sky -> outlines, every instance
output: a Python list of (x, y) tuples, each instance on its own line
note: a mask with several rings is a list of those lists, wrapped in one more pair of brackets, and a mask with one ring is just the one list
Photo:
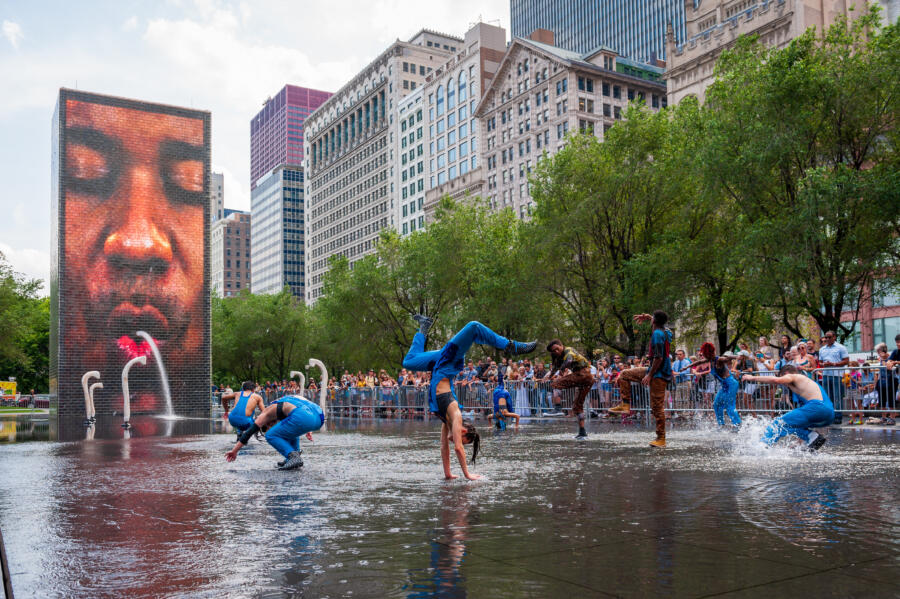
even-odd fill
[(334, 92), (396, 39), (408, 39), (423, 27), (459, 36), (478, 20), (509, 28), (509, 0), (315, 0), (254, 0), (250, 1), (176, 0), (95, 2), (0, 0), (0, 221), (0, 250), (18, 273), (48, 281), (50, 269), (50, 177), (51, 119), (60, 87), (208, 110), (212, 112), (212, 169), (225, 175), (225, 207), (249, 210), (249, 121), (267, 99), (288, 83)]

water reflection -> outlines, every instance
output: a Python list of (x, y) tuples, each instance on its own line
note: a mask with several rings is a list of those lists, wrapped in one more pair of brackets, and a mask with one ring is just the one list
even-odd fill
[(437, 596), (451, 598), (467, 598), (465, 579), (461, 571), (466, 552), (471, 506), (469, 502), (470, 486), (450, 490), (442, 495), (438, 526), (431, 530), (430, 553), (430, 566), (425, 570), (409, 570), (408, 598), (420, 598)]
[[(738, 578), (748, 584), (800, 574), (790, 566), (833, 568), (862, 556), (884, 559), (879, 576), (894, 581), (900, 552), (900, 447), (894, 438), (831, 434), (827, 455), (773, 453), (764, 459), (734, 451), (734, 437), (689, 430), (673, 431), (669, 450), (652, 454), (646, 447), (646, 432), (615, 427), (595, 430), (587, 443), (573, 444), (566, 423), (525, 427), (517, 434), (488, 438), (477, 468), (486, 481), (443, 481), (437, 456), (438, 430), (426, 423), (356, 421), (352, 431), (331, 420), (329, 430), (304, 447), (305, 468), (288, 473), (273, 469), (278, 456), (266, 443), (251, 443), (238, 462), (226, 465), (221, 456), (234, 440), (219, 421), (164, 420), (136, 416), (133, 438), (125, 439), (119, 421), (110, 419), (89, 430), (75, 426), (78, 441), (0, 445), (0, 515), (17, 597), (342, 597), (573, 597), (600, 593), (670, 596), (729, 590)], [(832, 594), (863, 589), (855, 579), (831, 576)], [(167, 438), (141, 436), (163, 432), (175, 435)]]

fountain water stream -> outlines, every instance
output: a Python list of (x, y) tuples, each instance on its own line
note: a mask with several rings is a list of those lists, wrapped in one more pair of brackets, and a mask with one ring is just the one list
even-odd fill
[(84, 373), (81, 380), (85, 398), (86, 424), (89, 424), (95, 420), (95, 411), (93, 401), (93, 396), (92, 392), (89, 388), (88, 383), (91, 378), (100, 378), (100, 372), (95, 370)]
[(123, 428), (130, 428), (130, 396), (128, 384), (128, 374), (132, 366), (136, 364), (146, 365), (147, 357), (143, 355), (134, 358), (125, 365), (122, 371), (123, 410), (124, 418)]
[(300, 371), (290, 371), (290, 378), (298, 377), (299, 379), (301, 391), (301, 396), (304, 389), (305, 389), (306, 383), (305, 375)]
[[(308, 363), (307, 368), (318, 367), (321, 372), (321, 381), (319, 393), (319, 402), (323, 413), (327, 416), (326, 401), (328, 390), (328, 377), (327, 370), (323, 362), (317, 359), (311, 358)], [(320, 429), (324, 428), (324, 422)]]
[(137, 331), (136, 334), (144, 339), (150, 346), (156, 364), (159, 372), (165, 398), (166, 402), (166, 417), (174, 417), (174, 412), (171, 397), (167, 374), (157, 345), (154, 339), (147, 333), (143, 331)]

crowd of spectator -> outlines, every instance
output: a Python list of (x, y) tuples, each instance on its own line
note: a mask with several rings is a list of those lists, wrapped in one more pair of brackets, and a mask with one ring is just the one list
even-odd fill
[[(733, 372), (740, 379), (741, 374), (775, 375), (783, 365), (792, 364), (821, 384), (835, 402), (850, 413), (850, 424), (863, 424), (863, 409), (870, 413), (882, 409), (882, 416), (869, 416), (867, 423), (893, 425), (897, 416), (900, 356), (900, 334), (895, 340), (897, 348), (890, 352), (884, 343), (878, 345), (870, 359), (851, 361), (845, 347), (837, 342), (833, 331), (817, 339), (792, 339), (784, 334), (773, 344), (764, 336), (759, 337), (754, 347), (743, 341), (734, 348)], [(551, 391), (549, 383), (568, 372), (550, 373), (551, 365), (540, 360), (503, 358), (499, 362), (485, 355), (479, 361), (470, 360), (454, 380), (463, 407), (474, 406), (484, 412), (490, 404), (489, 398), (502, 371), (506, 389), (512, 393), (517, 412), (526, 416), (539, 411), (544, 415), (561, 415), (566, 413), (562, 396)], [(328, 384), (332, 398), (349, 398), (348, 404), (355, 405), (353, 399), (372, 398), (370, 411), (379, 415), (401, 417), (417, 415), (401, 406), (409, 405), (401, 400), (429, 387), (432, 373), (400, 370), (395, 378), (384, 369), (353, 373), (347, 370), (339, 377), (331, 377)], [(672, 361), (673, 379), (667, 399), (669, 409), (686, 413), (711, 406), (716, 389), (708, 361), (704, 364), (698, 350), (689, 354), (684, 348), (676, 348)], [(601, 413), (618, 401), (618, 376), (627, 368), (649, 365), (647, 357), (607, 354), (591, 363), (591, 371), (595, 382), (590, 394), (591, 406)], [(758, 411), (771, 412), (789, 407), (787, 397), (782, 397), (781, 390), (773, 386), (742, 383), (739, 392), (739, 405), (753, 405)], [(295, 380), (262, 382), (257, 389), (268, 403), (282, 396), (301, 393)], [(318, 391), (317, 380), (309, 380), (307, 396)]]

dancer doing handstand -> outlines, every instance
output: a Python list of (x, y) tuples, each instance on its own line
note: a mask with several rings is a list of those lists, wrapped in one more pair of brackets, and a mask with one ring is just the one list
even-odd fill
[(446, 479), (456, 479), (450, 468), (450, 443), (452, 443), (464, 476), (470, 480), (479, 479), (479, 475), (468, 472), (464, 444), (473, 444), (473, 464), (476, 459), (480, 443), (480, 437), (471, 421), (464, 421), (451, 382), (456, 375), (465, 367), (465, 354), (474, 343), (488, 345), (515, 354), (529, 353), (535, 349), (536, 342), (526, 343), (510, 340), (497, 334), (481, 323), (474, 321), (468, 323), (440, 350), (425, 351), (426, 336), (433, 322), (432, 318), (416, 314), (413, 318), (419, 323), (419, 330), (415, 335), (411, 346), (402, 363), (403, 369), (432, 372), (429, 390), (429, 410), (442, 420), (441, 439), (441, 456)]
[(235, 460), (240, 449), (249, 443), (250, 438), (258, 431), (265, 432), (266, 441), (284, 457), (284, 461), (278, 462), (278, 470), (288, 470), (303, 467), (302, 451), (299, 447), (299, 437), (304, 434), (312, 442), (312, 432), (319, 430), (324, 423), (325, 417), (320, 406), (308, 400), (294, 396), (287, 396), (268, 406), (253, 423), (241, 436), (232, 450), (225, 454), (226, 461), (231, 462)]
[(820, 434), (811, 430), (811, 428), (828, 426), (834, 421), (835, 413), (833, 404), (822, 386), (805, 375), (793, 364), (783, 365), (776, 377), (745, 375), (742, 380), (761, 384), (784, 385), (792, 392), (792, 400), (800, 406), (775, 419), (766, 429), (761, 439), (766, 445), (771, 446), (784, 436), (790, 434), (795, 435), (806, 443), (809, 450), (817, 450), (825, 444), (826, 438)]

